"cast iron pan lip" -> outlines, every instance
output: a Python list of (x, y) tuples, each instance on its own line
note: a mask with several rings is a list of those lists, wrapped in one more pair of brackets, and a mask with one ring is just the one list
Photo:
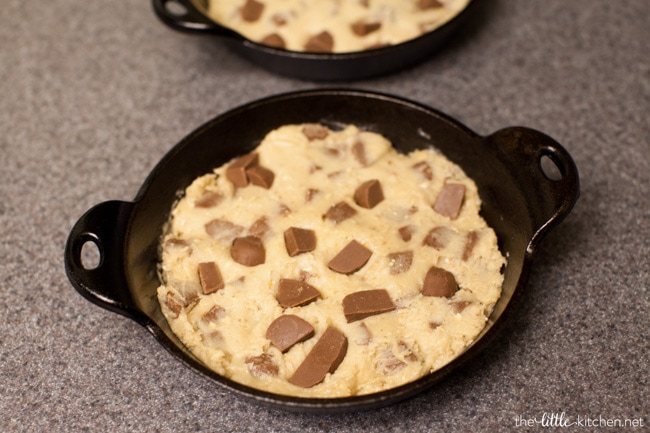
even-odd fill
[[(265, 45), (249, 39), (237, 32), (213, 20), (205, 11), (204, 7), (197, 5), (200, 0), (152, 0), (153, 9), (160, 21), (174, 30), (189, 33), (220, 36), (231, 43), (234, 48), (266, 69), (279, 74), (307, 80), (326, 81), (356, 80), (388, 74), (407, 68), (432, 55), (457, 27), (466, 21), (482, 0), (469, 0), (463, 9), (443, 24), (419, 36), (394, 45), (359, 51), (326, 53), (289, 50)], [(166, 3), (179, 3), (187, 12), (183, 15), (173, 15), (166, 9)], [(327, 67), (325, 71), (313, 72), (316, 65)], [(385, 62), (384, 66), (369, 65), (380, 60)], [(283, 66), (279, 67), (268, 62), (269, 58)], [(306, 71), (292, 70), (292, 67), (305, 67)], [(392, 64), (397, 60), (404, 64)], [(354, 65), (354, 70), (349, 69)]]
[[(378, 408), (404, 400), (428, 389), (452, 372), (458, 370), (468, 361), (488, 346), (509, 320), (511, 313), (518, 303), (529, 276), (535, 250), (545, 233), (568, 213), (577, 199), (577, 181), (576, 177), (576, 196), (567, 198), (565, 207), (550, 219), (534, 233), (523, 256), (518, 279), (510, 299), (505, 301), (505, 307), (497, 317), (490, 317), (489, 327), (461, 354), (444, 367), (413, 382), (381, 392), (367, 395), (338, 398), (309, 398), (285, 396), (267, 392), (236, 383), (210, 370), (169, 338), (152, 317), (136, 306), (133, 299), (127, 299), (131, 294), (131, 288), (126, 288), (127, 294), (124, 300), (115, 302), (100, 296), (77, 275), (79, 264), (79, 252), (83, 241), (101, 240), (102, 236), (94, 235), (84, 228), (76, 225), (71, 232), (66, 245), (65, 259), (66, 271), (74, 287), (91, 302), (132, 319), (146, 328), (160, 344), (184, 364), (220, 386), (244, 398), (273, 407), (292, 411), (326, 413), (347, 412)], [(175, 160), (177, 154), (208, 130), (219, 124), (258, 108), (289, 100), (318, 97), (345, 98), (363, 98), (396, 104), (401, 109), (413, 109), (450, 125), (473, 139), (486, 140), (453, 118), (435, 109), (415, 101), (386, 93), (346, 88), (348, 89), (323, 89), (301, 90), (273, 95), (238, 106), (206, 122), (193, 131), (168, 151), (148, 175), (133, 202), (106, 202), (94, 207), (99, 208), (108, 203), (116, 208), (118, 227), (122, 227), (122, 244), (115, 247), (125, 249), (138, 208), (147, 197), (151, 186)], [(123, 274), (131, 267), (127, 262), (118, 263)], [(93, 208), (86, 213), (93, 213)], [(110, 233), (110, 228), (103, 228)]]

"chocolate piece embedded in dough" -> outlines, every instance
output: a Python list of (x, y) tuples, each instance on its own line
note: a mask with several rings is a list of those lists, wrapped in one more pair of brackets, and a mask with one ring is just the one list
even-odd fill
[(200, 208), (210, 208), (216, 206), (223, 201), (224, 197), (222, 194), (212, 191), (206, 191), (194, 202), (194, 206)]
[(285, 48), (286, 44), (284, 40), (280, 35), (276, 33), (272, 33), (263, 38), (261, 41), (262, 44), (278, 48)]
[(271, 342), (275, 346), (283, 353), (290, 349), (293, 345), (311, 338), (314, 334), (314, 330), (313, 326), (303, 319), (295, 315), (282, 315), (274, 320), (267, 329), (266, 336)]
[(357, 214), (357, 210), (344, 201), (342, 201), (330, 207), (323, 217), (325, 219), (332, 221), (336, 224), (339, 224), (345, 220), (352, 217)]
[(284, 232), (284, 238), (286, 247), (288, 254), (292, 257), (302, 253), (308, 252), (314, 250), (316, 247), (316, 236), (314, 230), (291, 227)]
[(351, 29), (355, 35), (360, 36), (364, 36), (376, 31), (381, 28), (382, 22), (368, 22), (361, 20), (351, 23)]
[(352, 240), (328, 263), (328, 267), (333, 271), (344, 274), (350, 274), (356, 272), (364, 266), (370, 258), (373, 252), (355, 240)]
[(330, 326), (328, 327), (298, 368), (288, 380), (291, 383), (299, 387), (308, 388), (315, 386), (324, 380), (327, 373), (334, 373), (343, 360), (347, 352), (348, 341), (345, 335), (338, 329)]
[(246, 236), (244, 237), (239, 237), (234, 239), (230, 252), (233, 260), (245, 266), (249, 266), (250, 267), (259, 265), (265, 263), (265, 250), (261, 239), (255, 236)]
[(389, 253), (387, 257), (389, 261), (389, 271), (391, 275), (396, 275), (407, 271), (411, 268), (413, 260), (414, 251), (408, 250), (409, 251), (404, 251), (392, 253)]
[(348, 323), (363, 319), (367, 317), (395, 310), (396, 306), (392, 301), (386, 289), (373, 289), (353, 293), (344, 297), (342, 302), (343, 306), (344, 314)]
[(417, 4), (418, 4), (419, 9), (424, 10), (432, 8), (439, 8), (444, 7), (444, 3), (443, 5), (439, 0), (418, 0)]
[(270, 189), (273, 183), (275, 176), (273, 171), (265, 167), (258, 165), (249, 168), (244, 171), (248, 179), (251, 184), (265, 188)]
[(276, 294), (276, 298), (282, 308), (287, 308), (306, 305), (320, 297), (320, 292), (314, 287), (304, 281), (289, 279), (279, 279), (278, 290)]
[(259, 164), (259, 154), (255, 152), (243, 156), (237, 159), (226, 168), (226, 178), (232, 182), (237, 187), (243, 187), (247, 186), (249, 182), (246, 170)]
[(452, 273), (444, 269), (432, 266), (427, 273), (425, 277), (422, 289), (422, 294), (426, 296), (431, 296), (451, 298), (459, 288), (454, 276)]
[(384, 200), (384, 197), (380, 182), (376, 179), (372, 179), (361, 184), (356, 190), (354, 196), (355, 201), (359, 206), (370, 209), (374, 207), (379, 203)]
[(475, 229), (467, 233), (466, 242), (462, 254), (461, 259), (466, 262), (471, 256), (474, 249), (479, 239), (479, 234)]
[(334, 44), (334, 40), (332, 35), (327, 31), (323, 31), (315, 35), (310, 38), (305, 45), (305, 50), (311, 52), (332, 52)]
[(452, 229), (445, 226), (439, 226), (430, 230), (423, 240), (422, 244), (425, 246), (428, 246), (438, 250), (444, 249), (450, 242), (455, 233)]
[(318, 139), (322, 139), (326, 138), (329, 134), (329, 129), (321, 124), (315, 123), (310, 123), (308, 124), (304, 124), (302, 128), (302, 132), (307, 138), (310, 141)]
[(437, 198), (433, 208), (436, 212), (453, 220), (457, 218), (459, 214), (463, 201), (466, 188), (465, 185), (456, 183), (448, 183), (446, 182), (443, 187)]
[(220, 271), (215, 262), (203, 262), (198, 264), (198, 272), (203, 294), (206, 295), (213, 293), (225, 287), (225, 284), (221, 275)]
[(257, 21), (261, 16), (265, 7), (264, 3), (259, 2), (255, 0), (247, 0), (241, 9), (241, 15), (244, 21), (251, 22)]

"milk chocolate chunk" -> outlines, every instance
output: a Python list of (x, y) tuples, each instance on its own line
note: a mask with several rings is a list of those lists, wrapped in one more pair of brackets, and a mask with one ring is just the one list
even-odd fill
[(217, 206), (224, 198), (223, 195), (213, 191), (206, 191), (195, 201), (194, 206), (200, 208), (209, 208)]
[(438, 196), (433, 207), (436, 212), (453, 220), (457, 218), (459, 214), (463, 201), (466, 188), (464, 184), (450, 183), (446, 182)]
[(282, 315), (272, 322), (267, 329), (266, 336), (271, 342), (275, 346), (283, 353), (290, 349), (293, 345), (311, 338), (314, 334), (314, 328), (305, 320), (295, 315)]
[(314, 231), (309, 229), (304, 229), (296, 227), (291, 227), (284, 232), (284, 238), (287, 251), (289, 256), (293, 257), (299, 254), (314, 250), (316, 246), (316, 236)]
[(389, 270), (391, 275), (396, 275), (405, 272), (409, 270), (412, 264), (413, 258), (413, 251), (405, 251), (392, 253), (388, 254), (389, 266)]
[(364, 36), (369, 34), (381, 28), (381, 22), (366, 22), (362, 20), (357, 21), (351, 24), (351, 28), (354, 34), (358, 36)]
[(422, 294), (426, 296), (431, 296), (451, 298), (459, 288), (454, 276), (452, 273), (444, 269), (432, 266), (426, 274), (422, 289)]
[(363, 166), (368, 166), (368, 159), (366, 153), (365, 146), (363, 142), (359, 140), (354, 143), (351, 148), (352, 154), (357, 161)]
[(243, 156), (237, 159), (226, 168), (226, 178), (232, 182), (237, 187), (243, 187), (247, 186), (249, 182), (246, 170), (259, 164), (259, 154), (255, 152)]
[(375, 207), (379, 203), (384, 200), (384, 197), (380, 182), (376, 179), (372, 179), (361, 184), (356, 190), (354, 196), (355, 202), (360, 206), (369, 209)]
[(286, 44), (284, 40), (280, 35), (276, 33), (273, 33), (268, 35), (262, 39), (261, 43), (272, 47), (281, 48), (285, 48)]
[(209, 310), (201, 316), (201, 321), (208, 323), (213, 322), (217, 322), (226, 315), (226, 311), (222, 306), (216, 305)]
[(458, 314), (465, 310), (471, 303), (470, 301), (456, 301), (450, 304), (454, 312)]
[(444, 6), (439, 0), (418, 0), (418, 5), (419, 9), (424, 10), (432, 8), (440, 8)]
[(265, 263), (265, 249), (261, 240), (255, 236), (247, 236), (235, 238), (232, 244), (230, 252), (233, 260), (245, 266), (249, 266), (250, 267), (259, 265)]
[(244, 170), (246, 175), (251, 184), (265, 188), (270, 189), (273, 183), (275, 176), (273, 171), (265, 167), (257, 165)]
[(165, 299), (165, 303), (169, 309), (170, 309), (174, 316), (174, 317), (178, 317), (183, 307), (182, 307), (181, 303), (178, 302), (176, 298), (172, 292), (167, 292)]
[(198, 264), (198, 272), (203, 294), (206, 295), (213, 293), (225, 287), (225, 284), (220, 272), (220, 271), (215, 262), (203, 262)]
[(344, 314), (348, 323), (363, 319), (367, 317), (392, 311), (396, 308), (386, 289), (374, 289), (370, 290), (361, 291), (350, 294), (344, 297), (342, 302), (343, 306)]
[(288, 308), (305, 305), (319, 298), (321, 294), (316, 288), (304, 281), (289, 279), (279, 279), (278, 290), (276, 294), (276, 298), (279, 304), (284, 308)]
[(329, 326), (297, 369), (287, 381), (297, 386), (307, 388), (313, 387), (323, 381), (328, 373), (334, 373), (343, 360), (347, 352), (348, 341), (345, 335), (339, 329)]
[(425, 161), (421, 161), (416, 163), (412, 166), (413, 169), (422, 174), (423, 177), (427, 180), (432, 180), (433, 178), (433, 173), (430, 165)]
[(313, 123), (309, 124), (305, 124), (302, 128), (302, 133), (311, 141), (317, 139), (322, 139), (326, 138), (329, 134), (329, 129), (322, 125), (317, 123)]
[(259, 2), (255, 0), (247, 0), (241, 9), (241, 15), (244, 21), (251, 22), (257, 21), (261, 16), (265, 7), (264, 3)]
[(263, 353), (257, 356), (251, 356), (246, 359), (246, 363), (248, 367), (249, 372), (254, 376), (258, 377), (265, 376), (277, 376), (279, 372), (279, 368), (271, 354)]
[(349, 218), (350, 218), (357, 214), (357, 212), (354, 208), (344, 201), (342, 201), (329, 208), (323, 217), (325, 219), (333, 221), (336, 224), (338, 224)]
[(266, 216), (262, 216), (256, 220), (249, 228), (248, 233), (253, 236), (263, 239), (268, 235), (271, 230), (271, 228), (268, 223), (268, 220)]
[(205, 224), (206, 233), (213, 238), (223, 242), (232, 242), (232, 240), (244, 231), (244, 227), (226, 220), (214, 219)]
[(466, 262), (470, 257), (478, 241), (479, 235), (477, 231), (473, 230), (467, 234), (466, 242), (462, 254), (461, 259)]
[(322, 32), (313, 36), (309, 39), (305, 45), (306, 51), (313, 52), (323, 52), (327, 53), (332, 51), (334, 44), (334, 40), (332, 35), (327, 31)]
[(438, 250), (442, 250), (448, 245), (452, 238), (455, 233), (452, 229), (444, 226), (439, 226), (430, 230), (424, 239), (422, 243), (424, 246), (428, 246)]
[(402, 240), (406, 242), (410, 241), (415, 230), (415, 228), (411, 225), (407, 225), (398, 229), (398, 232)]
[(373, 252), (355, 240), (352, 240), (328, 263), (328, 267), (333, 271), (344, 274), (350, 274), (355, 272), (362, 268), (368, 261)]

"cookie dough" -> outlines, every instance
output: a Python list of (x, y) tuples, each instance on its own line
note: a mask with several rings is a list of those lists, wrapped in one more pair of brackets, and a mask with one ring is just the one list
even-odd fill
[(309, 397), (339, 397), (374, 393), (410, 382), (444, 366), (464, 351), (482, 330), (501, 292), (505, 260), (498, 249), (496, 235), (479, 214), (481, 204), (475, 183), (458, 167), (434, 149), (417, 150), (408, 155), (398, 153), (383, 136), (349, 125), (337, 131), (318, 124), (285, 125), (268, 133), (260, 145), (252, 152), (194, 180), (174, 206), (161, 242), (160, 284), (157, 293), (161, 309), (175, 335), (209, 368), (239, 383), (278, 394)]
[(324, 52), (349, 52), (366, 50), (400, 43), (415, 38), (444, 24), (466, 7), (470, 0), (278, 0), (222, 0), (209, 2), (207, 14), (217, 22), (236, 31), (251, 40), (268, 45), (295, 51)]

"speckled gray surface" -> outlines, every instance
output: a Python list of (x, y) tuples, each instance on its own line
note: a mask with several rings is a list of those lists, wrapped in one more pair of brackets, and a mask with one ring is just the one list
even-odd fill
[[(392, 93), (427, 103), (455, 117), (482, 135), (510, 125), (528, 126), (550, 134), (570, 151), (580, 170), (582, 195), (571, 215), (544, 240), (521, 306), (505, 333), (481, 357), (431, 390), (405, 402), (381, 410), (332, 416), (298, 414), (260, 407), (229, 394), (183, 366), (136, 323), (99, 308), (79, 296), (68, 281), (63, 268), (63, 246), (73, 222), (92, 205), (110, 199), (131, 200), (149, 171), (165, 152), (199, 124), (242, 103), (279, 92), (325, 86), (271, 75), (233, 54), (217, 40), (175, 33), (157, 21), (147, 0), (115, 2), (4, 0), (0, 17), (0, 221), (3, 228), (0, 258), (0, 431), (137, 431), (345, 432), (470, 431), (648, 431), (650, 217), (650, 4), (645, 0), (612, 2), (604, 0), (487, 0), (481, 19), (475, 22), (446, 49), (419, 66), (394, 75), (341, 85)], [(523, 426), (521, 421), (561, 412), (575, 425), (563, 427)], [(584, 418), (634, 420), (645, 427), (586, 426)]]

